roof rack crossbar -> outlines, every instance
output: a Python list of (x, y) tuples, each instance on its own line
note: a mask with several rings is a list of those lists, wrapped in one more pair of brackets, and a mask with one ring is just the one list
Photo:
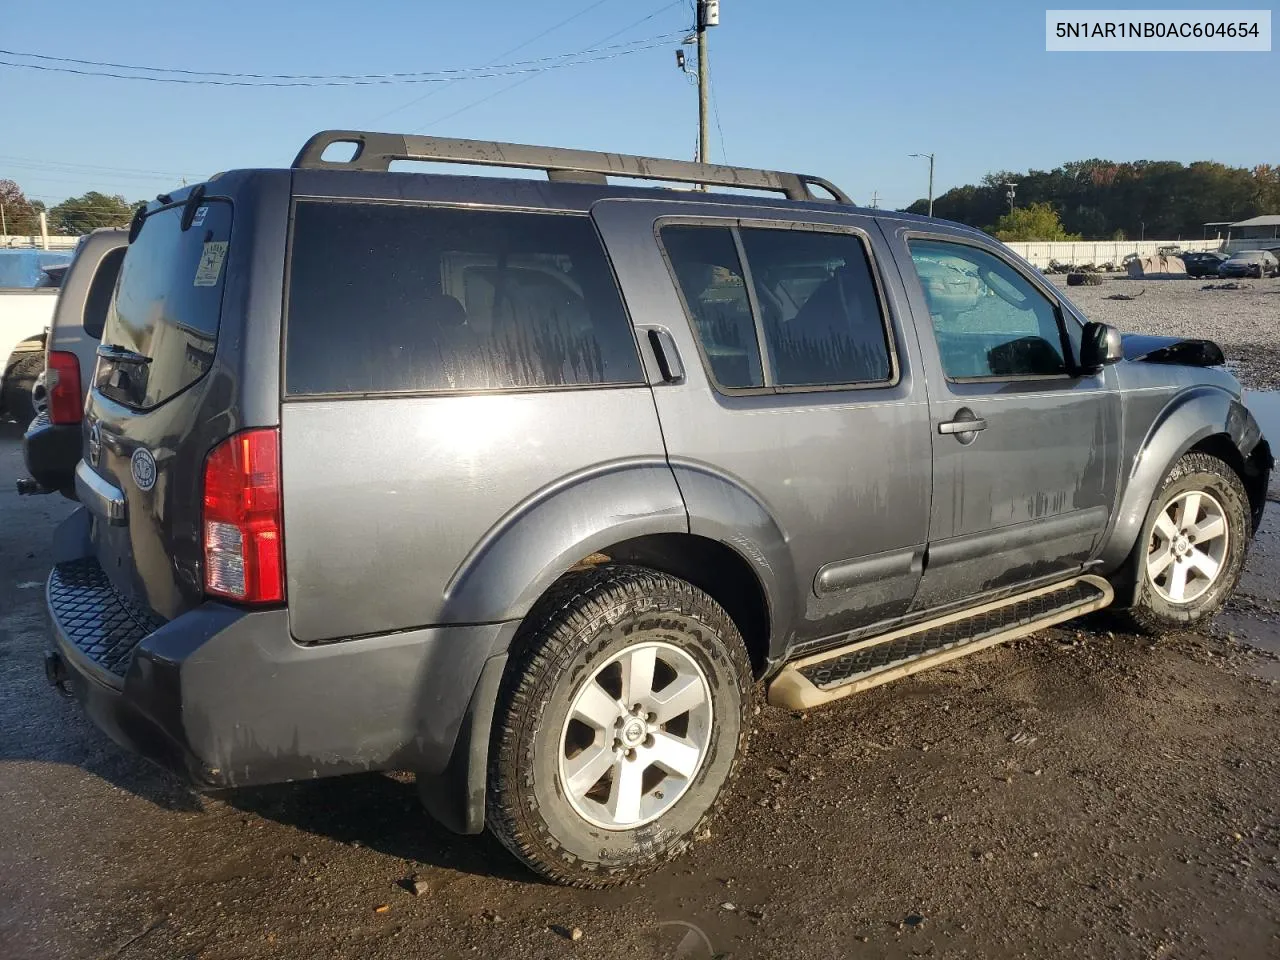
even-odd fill
[[(296, 169), (337, 169), (386, 172), (394, 161), (444, 162), (545, 170), (550, 180), (595, 183), (606, 183), (609, 176), (753, 189), (779, 193), (792, 200), (827, 200), (810, 191), (815, 185), (840, 203), (853, 204), (852, 198), (827, 180), (811, 175), (602, 152), (486, 141), (346, 130), (327, 130), (310, 137), (291, 165)], [(323, 159), (324, 151), (334, 144), (351, 144), (356, 148), (349, 159), (336, 161)]]

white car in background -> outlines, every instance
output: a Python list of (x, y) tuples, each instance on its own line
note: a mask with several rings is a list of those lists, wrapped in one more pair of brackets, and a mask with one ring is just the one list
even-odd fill
[(73, 257), (73, 251), (51, 251), (30, 249), (0, 250), (0, 359), (3, 363), (3, 379), (0, 391), (0, 413), (21, 423), (24, 427), (34, 414), (31, 394), (34, 383), (44, 366), (44, 338), (52, 320), (62, 276)]

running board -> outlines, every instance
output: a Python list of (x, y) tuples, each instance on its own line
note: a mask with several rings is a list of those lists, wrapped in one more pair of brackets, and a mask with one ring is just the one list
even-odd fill
[(1109, 582), (1099, 576), (1085, 575), (1069, 581), (1015, 595), (790, 662), (768, 686), (768, 702), (773, 705), (793, 709), (811, 708), (1037, 631), (1109, 605), (1115, 597)]

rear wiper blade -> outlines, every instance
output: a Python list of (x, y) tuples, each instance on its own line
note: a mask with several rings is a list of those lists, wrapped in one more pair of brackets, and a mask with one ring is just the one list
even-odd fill
[(117, 344), (100, 343), (95, 353), (100, 357), (117, 362), (141, 364), (148, 364), (152, 363), (152, 358)]

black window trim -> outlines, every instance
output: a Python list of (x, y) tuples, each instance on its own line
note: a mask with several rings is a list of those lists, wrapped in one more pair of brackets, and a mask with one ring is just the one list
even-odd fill
[[(648, 388), (644, 359), (639, 346), (637, 330), (608, 246), (588, 210), (481, 203), (462, 201), (428, 201), (337, 195), (296, 194), (290, 197), (282, 290), (279, 391), (281, 403), (316, 402), (342, 400), (396, 399), (521, 394), (554, 392), (612, 390)], [(354, 205), (371, 205), (509, 213), (541, 214), (577, 217), (588, 221), (595, 236), (615, 287), (630, 334), (637, 365), (637, 380), (604, 383), (552, 385), (474, 389), (431, 389), (289, 393), (286, 367), (296, 214), (299, 203), (332, 203)]]
[[(1057, 323), (1060, 341), (1068, 371), (1060, 374), (1024, 374), (1009, 376), (953, 377), (942, 366), (939, 353), (939, 368), (948, 384), (1010, 383), (1036, 381), (1073, 381), (1088, 377), (1088, 373), (1081, 371), (1066, 326), (1064, 309), (1061, 297), (1044, 282), (1028, 274), (1005, 254), (977, 238), (930, 231), (907, 230), (901, 235), (912, 263), (912, 274), (927, 308), (927, 299), (923, 293), (923, 286), (915, 268), (910, 246), (911, 240), (920, 239), (970, 247), (983, 251), (1003, 262), (1043, 295), (1052, 305)], [(931, 314), (928, 314), (928, 326), (936, 350), (937, 340)]]
[[(881, 269), (868, 231), (856, 225), (732, 215), (724, 217), (677, 215), (655, 217), (653, 225), (654, 238), (678, 296), (709, 382), (718, 393), (727, 396), (740, 396), (847, 392), (893, 389), (902, 382), (897, 337), (882, 278)], [(741, 236), (741, 229), (765, 229), (846, 235), (855, 237), (862, 245), (877, 299), (890, 367), (890, 377), (882, 380), (829, 384), (795, 385), (776, 385), (761, 312)], [(721, 384), (717, 379), (705, 350), (690, 308), (661, 235), (664, 226), (692, 226), (715, 227), (729, 230), (738, 256), (756, 335), (761, 364), (763, 387), (732, 387)]]

